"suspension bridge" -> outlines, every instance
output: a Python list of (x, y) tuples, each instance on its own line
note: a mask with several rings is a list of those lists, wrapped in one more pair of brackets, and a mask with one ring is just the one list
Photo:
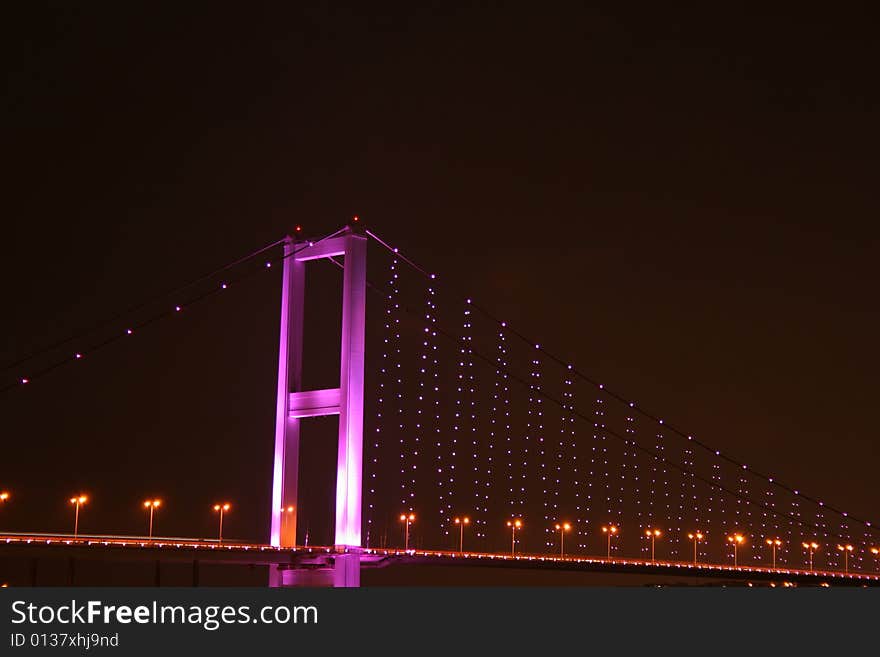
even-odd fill
[[(8, 533), (0, 536), (0, 554), (63, 550), (155, 560), (167, 559), (196, 563), (201, 559), (269, 565), (270, 586), (321, 584), (359, 586), (362, 569), (397, 563), (544, 569), (568, 572), (657, 573), (736, 582), (769, 581), (790, 584), (879, 584), (880, 537), (869, 519), (856, 517), (790, 482), (749, 466), (744, 455), (727, 453), (602, 384), (586, 370), (538, 342), (395, 247), (354, 218), (346, 227), (320, 238), (304, 239), (300, 230), (196, 281), (207, 286), (185, 303), (171, 303), (136, 326), (111, 323), (113, 335), (28, 373), (28, 356), (6, 368), (16, 374), (1, 391), (28, 394), (37, 380), (97, 349), (101, 349), (226, 289), (234, 277), (281, 270), (282, 282), (275, 417), (272, 481), (265, 484), (272, 503), (265, 543), (222, 540), (210, 540)], [(301, 432), (312, 417), (338, 416), (336, 469), (325, 474), (335, 480), (335, 521), (331, 545), (310, 545), (297, 516), (302, 515), (300, 472)], [(342, 271), (342, 295), (325, 303), (342, 303), (339, 356), (323, 366), (338, 373), (338, 386), (319, 389), (304, 388), (307, 267), (329, 265)]]

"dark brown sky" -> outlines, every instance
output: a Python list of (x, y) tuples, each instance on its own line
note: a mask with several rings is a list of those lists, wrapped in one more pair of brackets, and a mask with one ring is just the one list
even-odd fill
[[(717, 446), (861, 516), (873, 517), (880, 501), (876, 488), (877, 256), (877, 47), (867, 16), (826, 8), (822, 13), (751, 13), (733, 6), (643, 11), (568, 6), (552, 11), (481, 2), (469, 8), (342, 9), (319, 5), (300, 10), (137, 8), (72, 9), (60, 3), (24, 14), (3, 10), (4, 258), (0, 261), (4, 363), (281, 236), (298, 222), (315, 235), (334, 229), (356, 213), (428, 266), (469, 287), (484, 304), (599, 378)], [(0, 510), (3, 528), (67, 530), (66, 497), (82, 487), (95, 495), (90, 530), (141, 531), (138, 500), (156, 490), (169, 499), (165, 532), (211, 534), (214, 518), (203, 510), (221, 496), (239, 503), (229, 532), (263, 540), (268, 503), (277, 319), (277, 281), (262, 282), (193, 311), (184, 323), (158, 325), (134, 342), (117, 346), (0, 398), (0, 485), (14, 490), (15, 502)]]

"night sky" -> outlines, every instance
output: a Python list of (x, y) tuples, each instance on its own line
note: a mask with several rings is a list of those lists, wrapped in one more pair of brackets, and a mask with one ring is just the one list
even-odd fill
[[(876, 34), (869, 17), (837, 9), (754, 14), (738, 7), (694, 6), (686, 10), (516, 6), (485, 2), (463, 7), (345, 9), (327, 4), (275, 9), (105, 4), (98, 9), (49, 4), (3, 9), (3, 257), (0, 261), (3, 329), (0, 363), (9, 364), (281, 237), (299, 223), (312, 237), (332, 232), (356, 214), (379, 234), (560, 356), (707, 442), (858, 516), (878, 520), (876, 374), (880, 368), (877, 287), (878, 238)], [(215, 530), (214, 502), (230, 500), (227, 535), (258, 541), (267, 540), (280, 281), (276, 271), (251, 277), (173, 317), (0, 395), (0, 485), (14, 496), (0, 511), (0, 529), (71, 531), (70, 495), (84, 490), (93, 497), (82, 518), (83, 532), (144, 533), (143, 498), (158, 495), (166, 501), (156, 526), (163, 534), (210, 536)], [(316, 275), (311, 360), (333, 352), (338, 274), (330, 268)], [(314, 447), (309, 498), (316, 542), (333, 511), (320, 486), (334, 488), (319, 464), (333, 458), (332, 426), (329, 441)], [(36, 363), (3, 370), (2, 386), (33, 373)], [(71, 356), (74, 343), (43, 356), (45, 365)]]

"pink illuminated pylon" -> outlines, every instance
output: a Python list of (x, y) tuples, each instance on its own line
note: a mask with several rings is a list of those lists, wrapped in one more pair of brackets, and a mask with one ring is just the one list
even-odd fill
[[(367, 239), (358, 226), (344, 229), (339, 235), (317, 242), (296, 242), (290, 237), (285, 239), (282, 296), (270, 542), (273, 546), (293, 547), (296, 540), (297, 495), (300, 425), (301, 418), (339, 414), (339, 434), (336, 485), (336, 520), (334, 545), (350, 553), (336, 557), (335, 586), (359, 586), (359, 549), (361, 545), (363, 428)], [(305, 264), (308, 260), (344, 256), (340, 382), (338, 388), (302, 391), (303, 316), (305, 285)], [(282, 534), (281, 508), (294, 507), (284, 523)], [(281, 580), (272, 580), (269, 585), (279, 585)], [(273, 578), (280, 577), (273, 569)]]

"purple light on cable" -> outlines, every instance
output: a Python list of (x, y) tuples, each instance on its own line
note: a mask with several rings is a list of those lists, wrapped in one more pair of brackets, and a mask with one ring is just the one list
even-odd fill
[(25, 384), (29, 383), (29, 379), (27, 378), (22, 378), (21, 380), (21, 384)]
[(178, 312), (180, 312), (182, 310), (181, 306), (177, 305), (175, 307), (175, 311)]
[(223, 282), (222, 284), (221, 282), (221, 289), (227, 289), (228, 286), (227, 283)]
[(74, 354), (74, 358), (76, 359), (80, 359), (82, 358), (82, 354), (78, 352)]
[(126, 329), (126, 334), (128, 335), (132, 335), (133, 331), (130, 327), (129, 329)]

